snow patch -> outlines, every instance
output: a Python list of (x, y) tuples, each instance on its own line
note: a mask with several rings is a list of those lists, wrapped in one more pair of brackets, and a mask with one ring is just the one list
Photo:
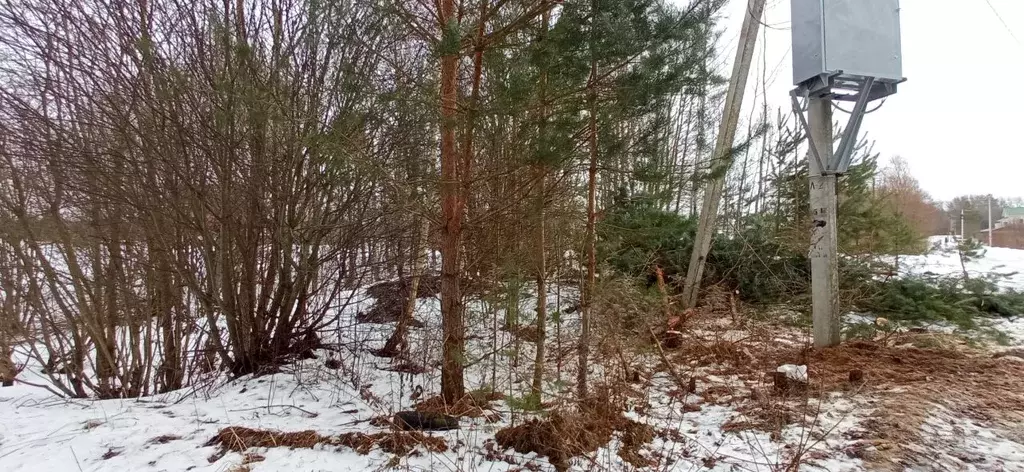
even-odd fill
[(808, 380), (808, 371), (806, 365), (797, 365), (787, 364), (778, 367), (777, 372), (785, 374), (788, 379), (806, 383)]

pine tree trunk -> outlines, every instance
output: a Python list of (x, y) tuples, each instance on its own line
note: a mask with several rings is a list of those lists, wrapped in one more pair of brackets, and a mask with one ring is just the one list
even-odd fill
[[(440, 150), (441, 180), (440, 194), (443, 220), (441, 231), (441, 307), (443, 344), (441, 382), (442, 397), (452, 405), (464, 395), (463, 363), (464, 333), (465, 329), (462, 310), (460, 279), (460, 256), (462, 216), (460, 209), (460, 177), (458, 171), (459, 156), (456, 147), (456, 136), (458, 51), (446, 51), (440, 60), (440, 110), (442, 118), (440, 126), (441, 142)], [(442, 35), (448, 34), (449, 23), (456, 21), (454, 0), (441, 0), (439, 15)]]

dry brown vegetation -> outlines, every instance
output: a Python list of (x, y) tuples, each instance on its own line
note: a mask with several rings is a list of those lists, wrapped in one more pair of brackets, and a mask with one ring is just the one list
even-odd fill
[(568, 470), (572, 458), (592, 452), (608, 444), (616, 432), (621, 433), (621, 444), (618, 453), (621, 458), (636, 467), (652, 465), (649, 461), (639, 454), (640, 450), (654, 438), (655, 432), (653, 428), (626, 418), (622, 415), (624, 403), (614, 400), (606, 388), (581, 404), (578, 411), (554, 411), (545, 418), (533, 418), (520, 425), (508, 427), (498, 431), (495, 436), (496, 443), (504, 449), (510, 448), (521, 453), (533, 452), (546, 457), (558, 471)]
[[(820, 414), (818, 402), (831, 393), (841, 393), (872, 412), (846, 439), (850, 443), (843, 453), (865, 460), (873, 470), (902, 470), (906, 467), (932, 467), (935, 452), (944, 452), (945, 443), (924, 435), (920, 426), (939, 407), (960, 418), (1010, 432), (1024, 428), (1024, 363), (1012, 358), (1014, 352), (994, 354), (983, 346), (974, 345), (961, 337), (915, 330), (868, 340), (853, 340), (833, 348), (811, 349), (804, 344), (802, 333), (775, 324), (748, 320), (734, 324), (723, 316), (729, 304), (723, 301), (717, 306), (705, 305), (702, 311), (688, 313), (688, 329), (683, 331), (682, 348), (667, 351), (673, 366), (698, 366), (695, 375), (702, 386), (696, 390), (705, 403), (730, 404), (744, 416), (724, 425), (724, 431), (758, 430), (776, 432)], [(806, 389), (794, 390), (773, 385), (774, 369), (781, 364), (807, 365), (810, 381)], [(713, 379), (735, 378), (739, 383), (716, 383)], [(811, 459), (819, 452), (793, 459), (797, 461)], [(681, 385), (679, 392), (690, 391)]]
[(409, 454), (418, 446), (429, 452), (442, 452), (447, 450), (447, 444), (443, 439), (426, 435), (416, 431), (401, 431), (367, 434), (355, 432), (342, 434), (335, 436), (325, 436), (311, 430), (295, 432), (284, 432), (237, 427), (229, 427), (221, 430), (205, 444), (209, 446), (217, 446), (221, 448), (220, 456), (226, 451), (245, 452), (253, 448), (313, 448), (319, 446), (328, 446), (347, 447), (361, 454), (368, 454), (375, 446), (386, 452), (401, 456)]

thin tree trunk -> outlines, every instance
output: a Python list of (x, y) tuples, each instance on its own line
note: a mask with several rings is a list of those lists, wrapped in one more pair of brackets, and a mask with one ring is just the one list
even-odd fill
[(701, 158), (707, 148), (706, 139), (707, 103), (707, 92), (705, 89), (701, 96), (699, 106), (697, 112), (697, 125), (696, 150), (692, 167), (690, 203), (690, 216), (697, 216), (697, 205), (700, 183), (703, 179), (700, 173)]
[[(589, 155), (587, 216), (586, 233), (587, 271), (581, 305), (581, 330), (579, 344), (579, 366), (577, 382), (578, 395), (581, 399), (586, 397), (588, 390), (587, 384), (589, 364), (589, 350), (592, 307), (596, 281), (596, 196), (598, 153), (597, 92), (597, 64), (596, 59), (592, 58), (588, 94), (589, 126), (588, 139)], [(598, 2), (594, 1), (595, 8)]]
[[(691, 129), (693, 114), (693, 110), (692, 106), (688, 106), (687, 110), (686, 125), (685, 132), (682, 136), (683, 142), (683, 147), (679, 161), (678, 171), (679, 175), (679, 183), (675, 189), (676, 194), (676, 198), (674, 210), (677, 214), (680, 210), (682, 197), (684, 189), (686, 159), (689, 152), (690, 138)], [(688, 177), (692, 180), (696, 180), (694, 173)], [(677, 136), (676, 151), (679, 154), (678, 143), (678, 138)], [(689, 99), (686, 103), (689, 105)], [(693, 160), (696, 162), (696, 158)]]
[[(732, 225), (734, 234), (738, 231), (741, 220), (745, 197), (747, 191), (746, 180), (748, 176), (748, 167), (750, 150), (751, 146), (747, 145), (744, 150), (743, 164), (740, 170), (741, 172), (734, 210), (733, 221)], [(753, 119), (755, 115), (755, 111), (752, 107), (748, 121), (747, 139), (750, 140), (754, 133), (754, 123)]]
[[(479, 19), (475, 33), (473, 63), (473, 71), (469, 106), (466, 115), (461, 167), (459, 173), (462, 194), (459, 205), (460, 218), (468, 218), (466, 214), (471, 207), (472, 191), (471, 187), (473, 170), (475, 160), (474, 141), (475, 125), (479, 107), (483, 60), (483, 54), (486, 46), (484, 36), (486, 25), (488, 0), (480, 1)], [(468, 257), (465, 262), (472, 267), (465, 267), (465, 271), (471, 274), (478, 271), (478, 264), (468, 262)], [(462, 250), (466, 250), (463, 244)]]
[(409, 291), (403, 311), (394, 331), (378, 354), (384, 357), (405, 357), (408, 353), (408, 330), (414, 316), (423, 270), (424, 263), (427, 258), (424, 241), (429, 229), (429, 220), (421, 216), (422, 223), (416, 225), (414, 230), (413, 241), (410, 248), (411, 260), (410, 268), (411, 274)]
[(544, 200), (545, 196), (544, 185), (545, 180), (543, 167), (540, 171), (540, 191), (538, 197), (538, 221), (536, 284), (537, 291), (536, 320), (537, 336), (532, 387), (532, 392), (540, 401), (542, 390), (544, 368), (546, 333), (546, 317), (547, 293), (546, 260), (545, 249), (546, 245)]
[[(761, 149), (758, 161), (757, 192), (754, 204), (754, 214), (759, 215), (762, 207), (762, 203), (764, 196), (765, 162), (768, 150), (768, 142), (770, 134), (766, 132), (761, 139)], [(767, 100), (765, 100), (762, 116), (762, 124), (767, 127)]]
[[(441, 142), (440, 150), (441, 172), (441, 183), (440, 194), (443, 218), (441, 241), (442, 268), (441, 273), (441, 303), (443, 344), (441, 382), (442, 398), (453, 405), (464, 395), (464, 336), (465, 328), (463, 319), (460, 280), (461, 276), (460, 257), (462, 215), (460, 201), (460, 178), (458, 170), (459, 155), (456, 146), (457, 89), (458, 51), (446, 51), (440, 60), (440, 110), (442, 118), (440, 126)], [(439, 18), (442, 35), (451, 34), (447, 30), (455, 20), (455, 0), (440, 0)]]
[[(537, 289), (536, 322), (537, 336), (532, 391), (538, 402), (541, 400), (543, 383), (544, 363), (546, 353), (547, 287), (546, 240), (546, 213), (546, 163), (539, 162), (536, 169), (538, 182), (537, 205), (538, 214), (536, 283)], [(539, 81), (540, 109), (540, 120), (538, 132), (541, 142), (545, 142), (546, 124), (548, 117), (546, 90), (548, 82), (546, 64), (541, 72)], [(547, 8), (543, 10), (541, 29), (538, 41), (544, 41), (550, 22), (550, 12)]]

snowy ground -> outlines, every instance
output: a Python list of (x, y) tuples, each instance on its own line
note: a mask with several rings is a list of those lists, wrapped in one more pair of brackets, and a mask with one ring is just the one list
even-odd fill
[[(943, 275), (959, 275), (965, 268), (972, 277), (980, 276), (993, 278), (1001, 288), (1007, 290), (1024, 291), (1024, 250), (985, 246), (981, 253), (981, 257), (967, 260), (963, 265), (955, 248), (955, 243), (952, 239), (940, 236), (930, 238), (931, 249), (926, 255), (900, 256), (898, 272), (922, 275), (928, 274)], [(1024, 345), (1024, 313), (1013, 319), (996, 318), (990, 321), (990, 326), (1006, 334), (1011, 345)]]
[[(371, 419), (411, 407), (410, 392), (419, 384), (428, 392), (438, 391), (436, 371), (418, 375), (388, 372), (389, 362), (366, 353), (361, 347), (380, 345), (392, 326), (341, 322), (337, 337), (349, 342), (340, 352), (318, 351), (319, 358), (303, 361), (278, 374), (234, 381), (216, 378), (204, 385), (171, 394), (135, 400), (73, 401), (57, 399), (43, 389), (22, 383), (0, 390), (0, 470), (67, 471), (218, 471), (237, 470), (243, 464), (255, 471), (374, 470), (394, 463), (392, 456), (377, 449), (364, 456), (345, 448), (286, 449), (273, 448), (257, 451), (259, 462), (246, 463), (255, 457), (232, 453), (217, 458), (218, 448), (204, 445), (223, 427), (238, 426), (287, 432), (313, 430), (325, 435), (386, 430), (369, 425)], [(658, 428), (675, 431), (675, 435), (656, 438), (643, 452), (660, 463), (658, 470), (775, 470), (793, 460), (793, 454), (815, 452), (821, 470), (862, 470), (856, 460), (834, 458), (844, 442), (834, 424), (851, 423), (870, 412), (839, 396), (817, 399), (826, 415), (810, 415), (781, 430), (781, 436), (758, 430), (723, 431), (723, 426), (747, 419), (728, 398), (708, 402), (699, 393), (726, 386), (740, 393), (748, 388), (739, 377), (724, 375), (699, 376), (697, 393), (680, 398), (671, 394), (677, 383), (665, 372), (653, 372), (645, 384), (636, 388), (634, 408), (625, 416)], [(481, 419), (464, 419), (459, 430), (432, 434), (443, 437), (451, 449), (443, 453), (422, 452), (399, 459), (399, 464), (412, 470), (504, 470), (514, 466), (552, 470), (545, 458), (509, 450), (488, 459), (487, 446), (499, 429), (524, 421), (523, 413), (513, 411), (506, 402), (496, 402), (493, 409), (502, 419), (492, 425)], [(521, 343), (522, 358), (482, 362), (469, 369), (468, 388), (476, 388), (493, 382), (509, 392), (524, 391), (532, 353), (529, 343)], [(416, 316), (427, 323), (425, 329), (414, 331), (414, 351), (426, 358), (436, 357), (438, 313), (437, 299), (421, 300)], [(632, 470), (616, 453), (620, 443), (614, 438), (607, 446), (573, 463), (576, 470)], [(551, 367), (562, 372), (561, 378), (547, 379), (552, 399), (568, 393), (574, 373), (569, 366)], [(486, 327), (476, 323), (476, 352), (497, 343), (500, 351), (515, 342), (508, 336), (488, 340)], [(33, 383), (44, 382), (37, 366), (28, 366), (20, 377)], [(344, 367), (335, 371), (326, 367), (323, 361), (339, 356)], [(576, 332), (573, 318), (564, 316), (562, 331)], [(551, 293), (553, 311), (565, 293)], [(521, 300), (524, 314), (534, 299)], [(598, 364), (595, 381), (601, 378)], [(548, 346), (554, 352), (557, 341)]]
[[(165, 395), (135, 400), (73, 401), (59, 399), (43, 389), (22, 382), (0, 391), (0, 471), (357, 471), (396, 468), (411, 470), (553, 470), (545, 458), (510, 450), (488, 455), (496, 431), (526, 419), (503, 400), (492, 405), (501, 420), (463, 419), (459, 430), (431, 434), (445, 439), (447, 452), (420, 452), (397, 458), (376, 448), (364, 455), (343, 447), (318, 447), (310, 449), (267, 448), (218, 456), (218, 447), (204, 445), (224, 427), (235, 426), (290, 432), (313, 430), (323, 435), (386, 431), (369, 420), (411, 407), (413, 386), (422, 386), (429, 396), (439, 390), (437, 369), (416, 376), (388, 371), (389, 361), (371, 356), (365, 348), (378, 347), (393, 328), (389, 325), (356, 324), (351, 317), (374, 300), (355, 304), (330, 335), (338, 349), (317, 351), (319, 358), (302, 361), (277, 374), (231, 381), (216, 376), (200, 386)], [(657, 367), (658, 358), (650, 353), (633, 358), (636, 363), (651, 367), (624, 415), (672, 434), (657, 436), (641, 453), (657, 464), (649, 470), (779, 471), (783, 470), (844, 471), (871, 470), (854, 449), (863, 447), (864, 425), (885, 406), (879, 392), (845, 391), (811, 395), (805, 405), (787, 406), (796, 413), (778, 430), (730, 427), (755, 420), (751, 402), (776, 402), (756, 395), (763, 384), (718, 365), (676, 364), (696, 379), (697, 394), (679, 395), (675, 378)], [(1024, 470), (1023, 434), (985, 421), (963, 419), (960, 413), (935, 405), (919, 428), (922, 438), (956, 438), (937, 441), (946, 454), (932, 454), (935, 468), (895, 467), (910, 470)], [(526, 390), (533, 355), (530, 343), (519, 343), (520, 356), (506, 355), (517, 342), (505, 332), (495, 338), (486, 322), (503, 308), (481, 302), (470, 310), (489, 315), (470, 320), (471, 352), (500, 352), (504, 354), (478, 359), (467, 371), (467, 388), (491, 387), (514, 396)], [(571, 315), (562, 315), (559, 337), (549, 336), (548, 346), (551, 377), (544, 380), (551, 399), (571, 395), (572, 361), (563, 361), (556, 353), (570, 345), (579, 326)], [(412, 331), (413, 356), (429, 366), (439, 357), (439, 312), (437, 299), (420, 300), (416, 316), (427, 326)], [(573, 470), (633, 470), (616, 454), (622, 442), (617, 436), (606, 446), (573, 462)], [(980, 271), (1024, 269), (1024, 251), (990, 249), (985, 259), (970, 263), (969, 270)], [(901, 258), (902, 270), (944, 272), (961, 270), (956, 256), (931, 255)], [(735, 343), (751, 334), (733, 327), (694, 331), (697, 343)], [(806, 341), (805, 332), (765, 333), (767, 345), (798, 348)], [(569, 306), (575, 299), (571, 290), (555, 290), (549, 296), (551, 312)], [(1024, 344), (1024, 319), (1000, 321), (1015, 343)], [(42, 384), (38, 366), (29, 364), (20, 379)], [(520, 313), (530, 314), (533, 297), (519, 299)], [(1024, 279), (1014, 275), (1006, 288), (1024, 288)], [(342, 368), (332, 369), (323, 365), (328, 358), (340, 359)], [(599, 361), (594, 376), (599, 381), (606, 366)]]
[[(982, 257), (967, 261), (965, 265), (968, 272), (971, 276), (999, 275), (999, 285), (1004, 288), (1024, 291), (1024, 250), (985, 246)], [(926, 255), (903, 256), (899, 258), (899, 271), (920, 274), (932, 273), (941, 275), (958, 274), (963, 270), (959, 256), (955, 249), (955, 243), (944, 237), (931, 237), (930, 242), (932, 249)]]

